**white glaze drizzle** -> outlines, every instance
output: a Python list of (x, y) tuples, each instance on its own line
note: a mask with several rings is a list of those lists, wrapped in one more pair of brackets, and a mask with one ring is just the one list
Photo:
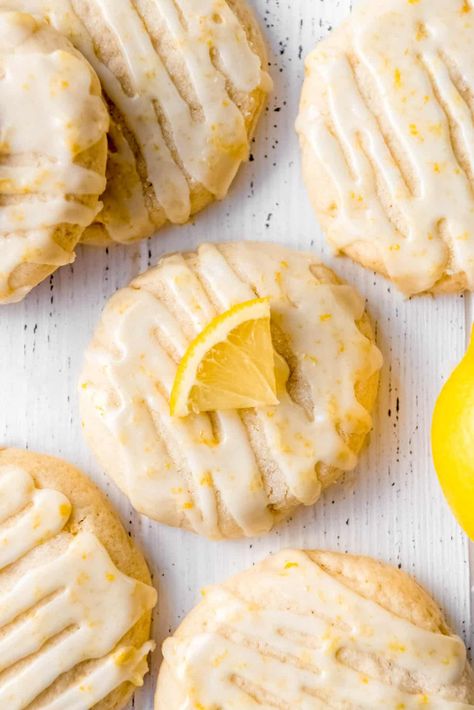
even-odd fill
[[(414, 710), (423, 706), (434, 710), (468, 710), (474, 705), (446, 700), (441, 689), (460, 680), (466, 666), (466, 650), (458, 637), (429, 632), (396, 616), (375, 603), (360, 596), (325, 572), (302, 551), (290, 551), (277, 554), (255, 570), (247, 588), (239, 587), (238, 593), (230, 586), (215, 587), (205, 592), (204, 601), (207, 628), (200, 633), (188, 634), (184, 631), (164, 643), (163, 653), (186, 698), (175, 710), (209, 710), (214, 707), (240, 710), (282, 707), (315, 710), (328, 707), (325, 700), (360, 710), (377, 708)], [(342, 651), (378, 658), (398, 669), (416, 679), (421, 691), (410, 693), (393, 684), (349, 667), (341, 656)], [(278, 699), (278, 704), (255, 699), (257, 690), (271, 699)]]
[(155, 647), (154, 642), (148, 642), (140, 648), (125, 647), (104, 657), (101, 663), (83, 679), (72, 685), (58, 697), (52, 701), (38, 704), (38, 710), (83, 710), (92, 707), (125, 681), (131, 682), (137, 687), (143, 685), (143, 678), (148, 671), (147, 656)]
[[(230, 82), (237, 90), (250, 93), (259, 87), (266, 91), (270, 90), (271, 82), (249, 42), (239, 20), (225, 0), (156, 0), (156, 11), (179, 54), (192, 89), (203, 115), (195, 116), (189, 103), (181, 94), (159, 53), (155, 49), (152, 39), (135, 5), (129, 0), (118, 3), (113, 0), (93, 0), (92, 7), (98, 11), (117, 45), (127, 68), (132, 93), (125, 91), (113, 68), (113, 63), (104, 63), (94, 51), (91, 36), (69, 0), (20, 0), (14, 4), (26, 10), (48, 17), (54, 26), (66, 34), (87, 57), (100, 77), (105, 93), (118, 109), (138, 145), (146, 165), (147, 177), (151, 184), (157, 201), (171, 222), (180, 223), (187, 221), (191, 213), (189, 179), (201, 184), (219, 200), (225, 196), (241, 162), (248, 157), (249, 143), (243, 115), (229, 96), (226, 81)], [(105, 209), (102, 218), (111, 237), (118, 241), (128, 241), (148, 226), (144, 201), (130, 185), (130, 207), (139, 208), (139, 226), (121, 224), (113, 210), (124, 210), (128, 206), (107, 204), (108, 194), (104, 195)], [(127, 167), (129, 174), (136, 174), (135, 158), (121, 136), (116, 144), (120, 155), (113, 160)], [(157, 106), (165, 119), (175, 147), (171, 151), (157, 116)], [(211, 51), (217, 53), (225, 73), (216, 67), (211, 57)], [(1, 0), (0, 6), (10, 6), (10, 0)], [(130, 219), (134, 220), (135, 212), (130, 212)]]
[(23, 263), (43, 264), (57, 266), (69, 263), (75, 258), (73, 253), (60, 247), (53, 237), (54, 229), (63, 223), (87, 227), (95, 218), (100, 206), (92, 209), (70, 196), (99, 194), (105, 187), (105, 178), (93, 171), (74, 164), (77, 155), (93, 146), (103, 137), (108, 125), (108, 117), (101, 98), (91, 94), (92, 73), (87, 65), (71, 52), (61, 49), (51, 50), (51, 30), (45, 25), (40, 25), (30, 16), (19, 13), (1, 12), (0, 17), (0, 157), (0, 194), (18, 199), (0, 207), (0, 302), (18, 301), (25, 296), (30, 287), (13, 290), (8, 280), (16, 267)]
[[(367, 432), (371, 425), (370, 414), (357, 402), (354, 391), (356, 380), (368, 378), (381, 366), (380, 352), (360, 332), (356, 324), (365, 311), (363, 302), (350, 286), (319, 284), (310, 272), (311, 257), (271, 246), (265, 249), (243, 244), (220, 249), (202, 244), (194, 272), (180, 255), (172, 256), (135, 283), (133, 288), (120, 291), (107, 307), (102, 321), (110, 351), (94, 346), (88, 350), (80, 395), (89, 413), (84, 414), (86, 429), (99, 417), (115, 441), (123, 477), (118, 482), (137, 509), (151, 517), (175, 525), (185, 517), (193, 529), (210, 537), (220, 537), (217, 492), (232, 518), (246, 535), (258, 535), (273, 527), (274, 517), (246, 425), (238, 412), (215, 412), (217, 438), (209, 415), (172, 418), (169, 412), (169, 398), (179, 359), (184, 355), (191, 338), (198, 334), (214, 316), (236, 304), (258, 296), (271, 296), (272, 317), (280, 324), (297, 359), (302, 376), (308, 383), (314, 405), (310, 415), (285, 392), (280, 395), (280, 405), (255, 411), (254, 416), (268, 449), (268, 454), (290, 494), (300, 502), (309, 505), (319, 498), (322, 487), (314, 468), (320, 462), (347, 471), (356, 465), (356, 457), (341, 437), (341, 432)], [(253, 288), (236, 275), (228, 260), (234, 257)], [(157, 298), (144, 288), (146, 284), (163, 297)], [(212, 297), (203, 289), (204, 282)]]
[[(387, 0), (383, 3), (363, 2), (357, 7), (351, 20), (318, 47), (307, 59), (306, 82), (297, 126), (306, 149), (310, 150), (320, 176), (332, 185), (328, 204), (319, 204), (330, 241), (337, 250), (344, 250), (358, 243), (368, 242), (389, 275), (405, 293), (411, 294), (430, 289), (446, 274), (465, 273), (469, 288), (474, 289), (474, 200), (472, 174), (474, 167), (474, 142), (473, 103), (470, 107), (465, 96), (474, 90), (474, 13), (470, 5), (462, 0)], [(377, 97), (377, 115), (373, 112), (361, 90), (362, 81), (353, 67), (358, 65), (373, 84), (372, 95)], [(394, 135), (390, 147), (382, 133), (380, 116)]]
[(1, 470), (0, 477), (0, 497), (3, 501), (0, 507), (0, 525), (24, 508), (26, 500), (29, 507), (9, 525), (0, 527), (0, 569), (4, 568), (18, 559), (37, 545), (59, 533), (63, 528), (71, 512), (71, 507), (66, 497), (55, 491), (46, 491), (35, 489), (32, 478), (19, 469)]
[[(64, 495), (54, 490), (36, 488), (30, 475), (19, 467), (1, 466), (0, 471), (0, 656), (0, 706), (19, 710), (38, 700), (36, 707), (46, 710), (84, 710), (91, 707), (126, 680), (140, 685), (147, 670), (146, 656), (153, 646), (151, 642), (139, 649), (120, 645), (120, 640), (156, 602), (156, 593), (154, 589), (123, 574), (116, 568), (105, 549), (93, 533), (82, 531), (73, 536), (63, 531), (71, 512), (71, 505)], [(95, 664), (59, 693), (43, 701), (39, 698), (59, 677), (81, 663), (95, 659)], [(21, 569), (21, 576), (15, 577), (13, 565), (21, 562), (24, 555), (45, 544), (57, 545), (57, 552), (48, 554), (48, 559)], [(29, 656), (28, 664), (15, 665)], [(7, 581), (3, 581), (1, 572), (7, 573)], [(8, 577), (13, 568), (13, 579)]]

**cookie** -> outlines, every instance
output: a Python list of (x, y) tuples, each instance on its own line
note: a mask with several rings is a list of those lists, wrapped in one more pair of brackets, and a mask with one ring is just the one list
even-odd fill
[(147, 237), (167, 223), (182, 224), (215, 199), (224, 198), (242, 161), (248, 158), (250, 141), (271, 84), (267, 71), (266, 51), (257, 23), (243, 0), (76, 0), (0, 0), (0, 7), (13, 5), (46, 16), (53, 25), (68, 36), (90, 61), (99, 75), (112, 117), (106, 191), (103, 197), (104, 207), (94, 226), (85, 232), (84, 240), (91, 243), (105, 243), (111, 240), (124, 243)]
[(306, 72), (297, 127), (300, 136), (305, 181), (324, 232), (335, 251), (347, 255), (367, 267), (388, 276), (406, 295), (474, 289), (474, 71), (474, 13), (471, 3), (460, 0), (363, 0), (356, 8), (350, 20), (319, 44), (306, 60)]
[(377, 708), (413, 710), (422, 706), (440, 710), (467, 710), (474, 707), (474, 682), (463, 642), (449, 630), (441, 612), (432, 599), (410, 578), (400, 571), (368, 558), (324, 552), (290, 550), (279, 553), (221, 585), (203, 591), (203, 599), (163, 647), (164, 662), (160, 671), (155, 702), (155, 710), (212, 708), (248, 710), (256, 708), (328, 708), (370, 710)]
[[(265, 533), (300, 504), (312, 505), (335, 479), (356, 466), (358, 452), (371, 425), (370, 411), (375, 401), (381, 358), (360, 296), (312, 256), (269, 243), (202, 244), (196, 253), (173, 254), (162, 259), (157, 267), (140, 276), (110, 299), (86, 355), (80, 388), (81, 412), (86, 438), (101, 464), (138, 511), (165, 524), (187, 528), (210, 538), (251, 536)], [(270, 297), (274, 346), (289, 366), (290, 376), (278, 406), (245, 410), (229, 410), (178, 418), (170, 417), (170, 392), (180, 360), (190, 343), (216, 315), (255, 297)]]
[(157, 597), (144, 559), (124, 530), (118, 518), (98, 489), (79, 471), (67, 463), (51, 457), (12, 449), (0, 449), (0, 666), (0, 707), (15, 710), (81, 710), (87, 708), (98, 710), (115, 710), (123, 708), (148, 669), (146, 657), (155, 645), (149, 640), (151, 613)]
[(74, 249), (85, 228), (93, 222), (100, 208), (98, 198), (105, 187), (108, 116), (97, 77), (88, 63), (65, 38), (42, 21), (20, 12), (0, 12), (0, 303), (18, 302), (37, 284), (61, 266), (74, 261)]

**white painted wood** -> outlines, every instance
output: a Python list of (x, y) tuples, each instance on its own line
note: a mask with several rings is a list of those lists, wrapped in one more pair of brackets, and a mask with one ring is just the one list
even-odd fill
[[(267, 30), (275, 89), (254, 146), (254, 161), (244, 167), (229, 198), (197, 218), (193, 225), (165, 230), (157, 237), (136, 247), (101, 250), (81, 249), (73, 267), (61, 269), (49, 282), (38, 287), (25, 302), (0, 310), (0, 444), (25, 447), (65, 457), (89, 472), (115, 503), (125, 524), (144, 547), (160, 592), (159, 616), (153, 631), (158, 645), (197, 600), (199, 588), (247, 567), (270, 552), (287, 546), (322, 547), (370, 554), (403, 567), (430, 589), (446, 610), (455, 628), (472, 644), (474, 604), (471, 588), (474, 581), (474, 551), (455, 523), (439, 491), (430, 460), (429, 433), (431, 410), (440, 386), (463, 353), (472, 317), (471, 297), (403, 300), (386, 281), (347, 261), (330, 258), (307, 200), (300, 176), (298, 147), (293, 128), (303, 71), (303, 58), (317, 40), (349, 13), (350, 0), (255, 0), (254, 4)], [(83, 442), (77, 410), (76, 387), (82, 355), (107, 297), (168, 250), (190, 249), (203, 240), (233, 240), (242, 238), (275, 241), (319, 252), (343, 276), (356, 285), (366, 297), (386, 360), (373, 434), (356, 473), (347, 482), (332, 489), (318, 506), (299, 513), (293, 520), (262, 540), (211, 544), (184, 532), (161, 527), (133, 513), (125, 499), (101, 473)], [(151, 710), (153, 689), (159, 657), (157, 652), (145, 688), (136, 694), (134, 708)]]

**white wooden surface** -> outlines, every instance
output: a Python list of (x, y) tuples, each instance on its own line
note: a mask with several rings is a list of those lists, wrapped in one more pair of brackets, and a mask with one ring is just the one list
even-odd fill
[[(115, 503), (125, 524), (145, 550), (161, 595), (154, 635), (158, 645), (196, 601), (200, 587), (222, 579), (283, 547), (321, 547), (374, 555), (417, 575), (444, 607), (454, 627), (471, 647), (474, 640), (474, 550), (456, 525), (440, 493), (430, 459), (429, 431), (432, 406), (442, 383), (463, 353), (472, 317), (472, 297), (420, 298), (407, 302), (382, 279), (345, 260), (330, 258), (308, 203), (300, 175), (298, 146), (293, 129), (306, 52), (350, 11), (350, 0), (253, 0), (268, 37), (275, 89), (254, 146), (254, 160), (244, 167), (228, 199), (197, 218), (195, 224), (166, 230), (147, 243), (127, 248), (81, 250), (73, 267), (63, 269), (33, 292), (25, 302), (0, 310), (0, 444), (18, 446), (62, 456), (89, 472)], [(386, 361), (375, 419), (375, 428), (357, 471), (343, 484), (333, 488), (315, 508), (300, 512), (294, 519), (264, 539), (227, 543), (209, 543), (184, 532), (159, 526), (133, 513), (126, 500), (99, 471), (85, 445), (78, 416), (76, 388), (83, 352), (107, 297), (167, 251), (192, 248), (201, 240), (269, 239), (320, 253), (339, 273), (356, 285), (366, 297)], [(150, 710), (159, 656), (157, 651), (145, 688), (136, 694), (134, 708)]]

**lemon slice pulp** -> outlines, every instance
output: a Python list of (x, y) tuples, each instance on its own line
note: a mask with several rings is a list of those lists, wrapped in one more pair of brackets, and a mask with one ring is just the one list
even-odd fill
[(267, 297), (239, 304), (213, 319), (205, 329), (192, 341), (178, 367), (170, 398), (170, 411), (172, 416), (184, 417), (191, 413), (259, 407), (278, 404), (276, 366), (278, 375), (278, 386), (288, 375), (288, 369), (285, 361), (274, 351), (270, 327), (270, 303)]
[(472, 339), (464, 359), (454, 371), (442, 390), (435, 407), (432, 424), (432, 449), (434, 462), (442, 488), (451, 507), (459, 522), (470, 538), (474, 540), (474, 336)]

